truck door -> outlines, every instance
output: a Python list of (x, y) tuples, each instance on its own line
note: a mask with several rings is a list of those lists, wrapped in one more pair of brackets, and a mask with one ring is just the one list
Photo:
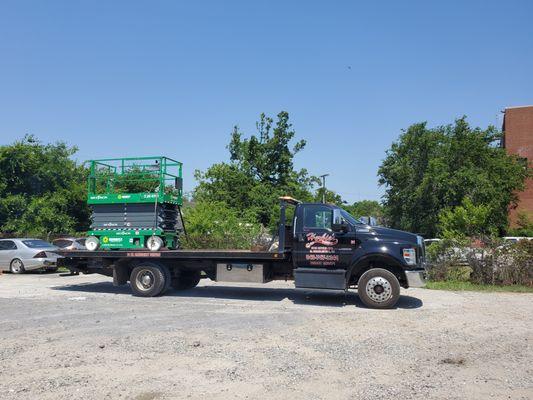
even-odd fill
[(333, 222), (333, 206), (322, 204), (305, 204), (298, 207), (296, 212), (295, 231), (295, 240), (293, 252), (296, 267), (312, 267), (332, 269), (346, 269), (350, 264), (355, 246), (355, 231), (352, 226), (347, 225), (346, 231), (338, 232), (334, 232), (332, 228)]

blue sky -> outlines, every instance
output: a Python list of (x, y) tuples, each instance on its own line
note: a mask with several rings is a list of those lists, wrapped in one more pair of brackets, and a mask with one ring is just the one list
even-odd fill
[(0, 144), (9, 143), (30, 132), (45, 142), (63, 140), (79, 147), (78, 159), (162, 154), (184, 161), (186, 191), (194, 188), (193, 171), (227, 159), (226, 145), (233, 125), (237, 124), (246, 133), (253, 133), (259, 113), (274, 115), (281, 110), (288, 110), (299, 138), (306, 138), (308, 146), (296, 159), (297, 167), (304, 167), (314, 174), (329, 173), (328, 187), (341, 193), (347, 200), (379, 199), (384, 190), (377, 185), (377, 169), (387, 149), (404, 128), (415, 122), (426, 121), (432, 126), (450, 123), (458, 116), (467, 115), (472, 124), (484, 127), (501, 122), (500, 111), (507, 106), (533, 104), (533, 1), (394, 1), (386, 2), (324, 1), (45, 1), (3, 0), (0, 4)]

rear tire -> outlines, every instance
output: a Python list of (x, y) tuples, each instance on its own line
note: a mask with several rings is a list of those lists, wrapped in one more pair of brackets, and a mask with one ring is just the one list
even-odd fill
[(400, 285), (398, 280), (394, 274), (387, 270), (380, 268), (373, 268), (364, 273), (359, 279), (357, 292), (362, 302), (368, 307), (372, 308), (385, 309), (394, 307), (398, 301), (400, 296)]
[(186, 271), (180, 273), (179, 277), (172, 280), (172, 287), (177, 290), (186, 290), (191, 289), (197, 286), (200, 281), (201, 277), (200, 276), (200, 272), (196, 271)]
[(168, 267), (163, 265), (162, 267), (165, 275), (165, 284), (161, 294), (163, 294), (169, 289), (170, 289), (172, 281), (172, 277), (171, 272)]
[(25, 273), (25, 270), (23, 262), (20, 259), (16, 258), (12, 260), (10, 264), (10, 271), (14, 274), (21, 274)]
[(130, 282), (133, 294), (133, 295), (143, 297), (154, 297), (163, 293), (167, 285), (167, 274), (164, 266), (154, 263), (145, 262), (135, 267), (132, 271), (130, 277)]

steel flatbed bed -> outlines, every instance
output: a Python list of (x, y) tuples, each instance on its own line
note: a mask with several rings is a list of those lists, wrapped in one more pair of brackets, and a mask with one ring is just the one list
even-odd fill
[(154, 258), (174, 260), (227, 260), (270, 261), (281, 261), (288, 260), (288, 253), (267, 252), (244, 250), (199, 249), (186, 250), (180, 249), (178, 250), (164, 250), (156, 252), (137, 250), (106, 250), (96, 251), (80, 250), (60, 251), (56, 252), (63, 257), (70, 259), (115, 259), (138, 258)]
[[(276, 279), (293, 279), (293, 269), (289, 252), (274, 252), (239, 250), (205, 249), (186, 250), (177, 250), (148, 251), (136, 250), (107, 250), (93, 251), (83, 250), (57, 251), (61, 257), (57, 263), (73, 271), (88, 274), (95, 273), (112, 276), (115, 285), (121, 285), (133, 280), (134, 293), (141, 296), (151, 296), (160, 294), (171, 285), (178, 289), (186, 289), (196, 286), (201, 278), (208, 278), (219, 281), (236, 282), (250, 282), (263, 283)], [(162, 283), (154, 287), (154, 281)], [(137, 278), (132, 278), (132, 274), (141, 276)]]

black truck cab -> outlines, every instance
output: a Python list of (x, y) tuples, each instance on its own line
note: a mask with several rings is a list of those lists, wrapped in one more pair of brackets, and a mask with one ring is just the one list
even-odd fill
[(282, 251), (291, 251), (294, 271), (295, 288), (321, 290), (335, 290), (344, 291), (357, 286), (360, 297), (366, 303), (382, 302), (384, 307), (397, 300), (400, 287), (420, 287), (425, 285), (425, 249), (422, 237), (411, 233), (377, 226), (370, 226), (360, 222), (342, 208), (334, 205), (318, 203), (301, 203), (289, 198), (282, 198), (281, 210), (283, 215), (286, 204), (291, 204), (295, 206), (292, 228), (283, 230), (290, 237), (282, 239), (290, 248), (285, 247)]

